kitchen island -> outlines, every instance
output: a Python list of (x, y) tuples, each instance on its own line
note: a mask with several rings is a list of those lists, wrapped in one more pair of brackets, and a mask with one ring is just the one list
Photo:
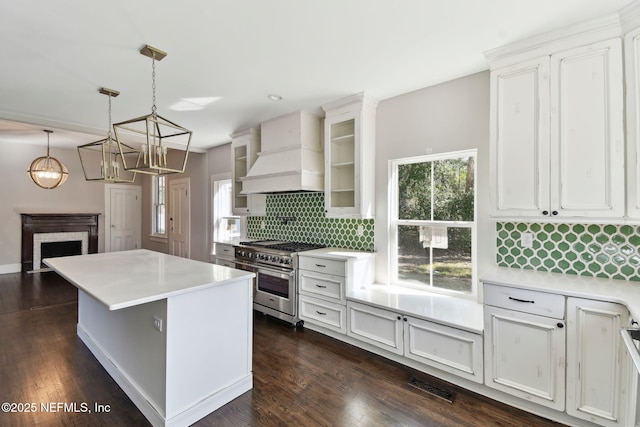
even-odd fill
[(125, 251), (47, 259), (46, 264), (78, 288), (78, 335), (106, 370), (154, 426), (188, 426), (252, 388), (252, 273), (146, 250)]

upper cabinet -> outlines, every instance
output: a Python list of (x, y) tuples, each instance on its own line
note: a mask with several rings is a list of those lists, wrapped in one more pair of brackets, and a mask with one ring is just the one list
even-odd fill
[(627, 215), (632, 218), (640, 218), (640, 164), (639, 160), (640, 152), (640, 34), (640, 6), (635, 2), (621, 12), (624, 35), (624, 46), (626, 82), (627, 166)]
[(243, 194), (243, 184), (242, 180), (247, 174), (249, 170), (256, 160), (258, 151), (260, 150), (260, 134), (258, 130), (252, 128), (232, 134), (231, 148), (232, 152), (232, 182), (233, 204), (232, 209), (234, 214), (239, 215), (266, 215), (266, 210), (265, 195), (261, 194)]
[(603, 30), (587, 32), (583, 25), (570, 37), (567, 29), (561, 33), (566, 37), (536, 45), (512, 46), (487, 53), (491, 65), (490, 146), (491, 214), (498, 217), (569, 218), (622, 218), (625, 212), (625, 172), (622, 46), (620, 37), (609, 37), (619, 32), (617, 20)]
[(340, 218), (374, 218), (374, 201), (375, 179), (374, 171), (375, 153), (375, 119), (378, 101), (363, 93), (355, 95), (322, 106), (326, 114), (324, 127), (325, 173), (325, 213), (327, 217)]

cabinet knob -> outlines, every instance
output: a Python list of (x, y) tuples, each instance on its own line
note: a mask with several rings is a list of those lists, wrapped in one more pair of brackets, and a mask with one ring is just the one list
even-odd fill
[(405, 316), (403, 319), (406, 323), (408, 320)]
[(554, 216), (558, 215), (558, 211), (552, 211), (552, 215)]
[(557, 327), (561, 329), (564, 328), (564, 324), (560, 322), (558, 322), (557, 325)]
[(397, 316), (397, 320), (401, 320), (401, 316)]
[(542, 214), (546, 216), (547, 215), (550, 213), (546, 210), (545, 210), (541, 212), (543, 213)]

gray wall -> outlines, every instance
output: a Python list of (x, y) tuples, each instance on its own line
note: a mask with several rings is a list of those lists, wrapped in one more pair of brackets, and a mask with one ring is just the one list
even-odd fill
[[(69, 169), (69, 179), (61, 187), (50, 190), (41, 189), (32, 182), (27, 173), (28, 167), (35, 158), (46, 155), (46, 146), (41, 146), (4, 142), (0, 142), (1, 153), (0, 162), (0, 273), (5, 273), (19, 267), (21, 246), (21, 220), (20, 213), (35, 212), (81, 212), (104, 213), (104, 184), (85, 181), (76, 149), (67, 149), (51, 148), (51, 155), (61, 161)], [(104, 217), (102, 214), (99, 218), (99, 251), (104, 251)]]
[(382, 283), (388, 282), (388, 233), (386, 225), (388, 220), (388, 160), (424, 155), (430, 150), (435, 154), (476, 148), (478, 152), (477, 165), (478, 174), (477, 178), (478, 258), (478, 272), (482, 271), (492, 264), (495, 245), (493, 226), (489, 219), (489, 72), (485, 71), (441, 84), (380, 101), (377, 112), (376, 147), (376, 216), (375, 220), (377, 261), (376, 270), (376, 280)]

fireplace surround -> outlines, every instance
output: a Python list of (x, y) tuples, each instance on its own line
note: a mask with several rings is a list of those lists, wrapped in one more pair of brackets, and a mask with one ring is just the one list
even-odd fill
[[(22, 213), (22, 236), (21, 259), (21, 272), (27, 272), (40, 267), (34, 264), (34, 242), (61, 241), (67, 240), (74, 241), (78, 240), (82, 242), (82, 253), (98, 253), (98, 219), (99, 213)], [(37, 264), (41, 263), (39, 258)]]

